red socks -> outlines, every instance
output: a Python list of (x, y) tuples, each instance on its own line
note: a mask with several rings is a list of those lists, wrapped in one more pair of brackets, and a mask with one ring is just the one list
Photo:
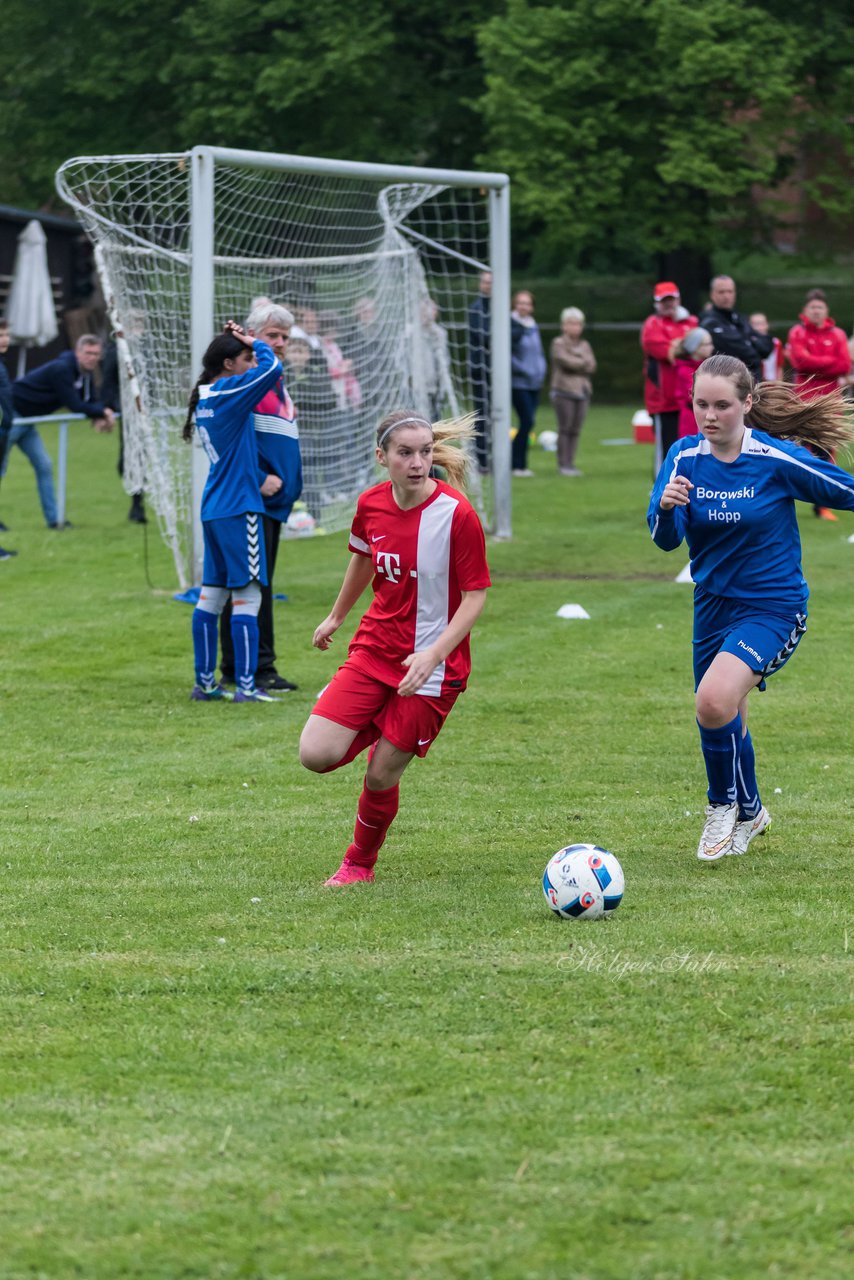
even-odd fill
[(348, 847), (345, 857), (348, 862), (367, 867), (373, 867), (388, 831), (398, 811), (399, 803), (399, 784), (385, 790), (371, 791), (365, 781), (359, 800), (353, 843)]

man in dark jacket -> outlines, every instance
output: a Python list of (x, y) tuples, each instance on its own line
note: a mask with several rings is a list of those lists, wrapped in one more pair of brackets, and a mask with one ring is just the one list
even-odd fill
[(699, 325), (707, 329), (712, 336), (715, 353), (731, 355), (742, 361), (757, 380), (761, 379), (762, 360), (771, 354), (773, 347), (773, 336), (760, 334), (752, 328), (746, 319), (734, 310), (736, 299), (736, 286), (731, 277), (721, 275), (713, 278), (710, 285), (710, 304), (699, 317)]
[[(114, 424), (114, 415), (111, 409), (95, 397), (93, 374), (101, 356), (101, 341), (93, 335), (82, 335), (73, 350), (13, 381), (12, 392), (14, 410), (18, 419), (47, 416), (63, 408), (90, 417), (97, 430), (112, 431)], [(17, 445), (29, 460), (36, 474), (39, 496), (48, 528), (58, 528), (52, 461), (34, 424), (16, 424), (10, 431), (4, 469), (12, 446)]]

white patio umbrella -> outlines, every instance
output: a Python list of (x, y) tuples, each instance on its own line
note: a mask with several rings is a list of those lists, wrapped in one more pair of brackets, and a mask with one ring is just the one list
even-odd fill
[(17, 375), (22, 376), (26, 368), (26, 348), (35, 346), (44, 347), (57, 337), (58, 329), (48, 266), (45, 233), (39, 221), (33, 218), (20, 234), (7, 307), (7, 318), (12, 342), (20, 344)]

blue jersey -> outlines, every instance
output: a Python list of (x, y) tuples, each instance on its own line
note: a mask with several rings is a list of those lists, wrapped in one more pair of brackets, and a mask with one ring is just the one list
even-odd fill
[(222, 378), (213, 383), (199, 386), (199, 401), (195, 415), (197, 431), (210, 461), (210, 469), (202, 497), (201, 520), (221, 519), (250, 512), (263, 513), (264, 505), (259, 486), (257, 446), (252, 411), (257, 402), (275, 385), (282, 373), (282, 366), (267, 343), (257, 340), (253, 344), (257, 359), (257, 366), (238, 376)]
[(270, 473), (282, 479), (282, 487), (275, 494), (264, 497), (264, 507), (267, 516), (281, 523), (287, 521), (294, 503), (298, 498), (302, 489), (302, 467), (296, 411), (284, 384), (284, 380), (280, 378), (276, 385), (262, 397), (254, 407), (253, 417), (258, 451), (259, 487)]
[[(854, 476), (796, 444), (747, 427), (740, 454), (731, 462), (723, 462), (713, 456), (708, 442), (701, 434), (680, 439), (670, 449), (653, 488), (647, 519), (655, 543), (664, 550), (673, 550), (685, 539), (690, 553), (692, 579), (697, 585), (713, 595), (738, 600), (776, 602), (785, 608), (804, 606), (809, 592), (801, 567), (801, 547), (795, 507), (796, 499), (831, 508), (854, 510)], [(663, 512), (658, 504), (665, 485), (678, 474), (692, 481), (688, 505)]]

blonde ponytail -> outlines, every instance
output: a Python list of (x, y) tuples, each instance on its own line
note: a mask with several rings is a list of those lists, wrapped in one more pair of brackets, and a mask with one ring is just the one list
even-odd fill
[(433, 424), (413, 410), (402, 409), (393, 411), (384, 418), (377, 429), (377, 446), (384, 449), (396, 428), (410, 425), (423, 426), (433, 431), (433, 463), (445, 470), (452, 487), (461, 490), (465, 487), (469, 459), (465, 449), (458, 446), (476, 438), (475, 424), (478, 415), (474, 412), (452, 419), (447, 419)]

